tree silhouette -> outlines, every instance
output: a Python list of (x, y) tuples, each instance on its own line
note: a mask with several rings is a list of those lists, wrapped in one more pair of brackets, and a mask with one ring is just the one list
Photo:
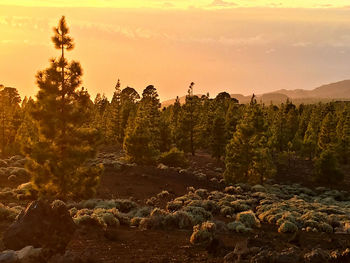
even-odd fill
[(52, 40), (56, 48), (62, 51), (59, 59), (51, 59), (51, 64), (49, 68), (38, 72), (37, 79), (39, 90), (32, 114), (34, 119), (38, 122), (39, 132), (39, 140), (28, 147), (26, 153), (29, 160), (27, 167), (31, 175), (35, 187), (41, 195), (50, 198), (58, 197), (64, 199), (86, 197), (92, 196), (99, 179), (101, 167), (86, 166), (86, 161), (95, 156), (95, 146), (98, 138), (96, 129), (89, 128), (86, 122), (89, 118), (89, 110), (90, 96), (84, 88), (78, 89), (81, 83), (82, 69), (79, 62), (74, 61), (68, 62), (65, 58), (65, 51), (72, 50), (74, 46), (72, 38), (68, 35), (69, 31), (64, 17), (61, 17), (58, 27), (54, 27), (54, 34)]

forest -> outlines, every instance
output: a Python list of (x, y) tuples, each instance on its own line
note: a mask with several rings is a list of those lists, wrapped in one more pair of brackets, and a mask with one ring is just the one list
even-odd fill
[[(224, 177), (227, 183), (247, 182), (252, 183), (263, 183), (267, 180), (278, 176), (281, 171), (291, 168), (301, 161), (310, 160), (314, 171), (308, 176), (317, 182), (329, 184), (338, 184), (342, 182), (349, 161), (350, 145), (350, 105), (346, 102), (337, 102), (302, 105), (297, 106), (288, 101), (280, 105), (266, 105), (258, 103), (253, 96), (249, 104), (241, 104), (226, 92), (219, 93), (214, 99), (207, 95), (200, 97), (193, 95), (194, 82), (189, 87), (185, 105), (181, 105), (178, 100), (172, 105), (162, 109), (156, 88), (150, 85), (145, 88), (140, 96), (136, 90), (130, 87), (122, 88), (118, 79), (112, 101), (108, 100), (105, 95), (98, 94), (94, 100), (90, 99), (89, 95), (85, 90), (74, 91), (75, 86), (70, 86), (74, 94), (65, 105), (72, 115), (63, 115), (56, 111), (47, 112), (44, 106), (56, 107), (51, 104), (53, 100), (59, 102), (57, 98), (61, 94), (50, 94), (50, 98), (40, 90), (37, 99), (24, 98), (22, 102), (16, 89), (3, 87), (0, 94), (2, 118), (0, 123), (1, 151), (3, 157), (24, 153), (30, 157), (34, 146), (43, 143), (39, 138), (44, 135), (48, 140), (63, 145), (67, 143), (88, 157), (92, 157), (96, 150), (107, 145), (123, 149), (128, 160), (135, 163), (153, 165), (158, 163), (178, 167), (186, 166), (186, 158), (188, 154), (195, 155), (197, 151), (204, 151), (211, 154), (219, 162), (224, 162), (226, 167)], [(66, 135), (71, 139), (60, 141), (65, 128), (59, 125), (60, 121), (71, 128)], [(49, 154), (40, 145), (37, 153), (48, 158)], [(38, 77), (42, 90), (50, 88), (45, 81)], [(71, 132), (83, 132), (76, 141), (71, 138)], [(56, 148), (51, 151), (67, 156), (74, 153), (64, 153)], [(55, 177), (44, 180), (53, 181)]]

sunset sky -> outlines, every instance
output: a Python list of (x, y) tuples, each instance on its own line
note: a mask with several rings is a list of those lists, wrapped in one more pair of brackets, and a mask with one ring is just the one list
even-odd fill
[(68, 54), (69, 58), (80, 61), (84, 70), (84, 85), (94, 97), (97, 92), (104, 93), (111, 98), (117, 78), (121, 79), (122, 87), (130, 86), (141, 92), (147, 85), (152, 84), (157, 88), (162, 100), (185, 94), (190, 81), (196, 82), (195, 93), (209, 93), (214, 96), (221, 91), (244, 94), (259, 93), (281, 89), (314, 88), (320, 85), (345, 79), (350, 79), (350, 4), (348, 0), (292, 0), (288, 1), (250, 0), (231, 1), (227, 0), (131, 0), (125, 1), (103, 0), (0, 0), (0, 84), (17, 88), (22, 96), (36, 94), (35, 73), (47, 67), (49, 58), (59, 55), (51, 43), (52, 27), (56, 25), (61, 15), (65, 15), (77, 48)]

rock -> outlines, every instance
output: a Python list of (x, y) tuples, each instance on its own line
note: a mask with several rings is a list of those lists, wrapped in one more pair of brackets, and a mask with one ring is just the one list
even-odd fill
[(42, 200), (32, 202), (19, 216), (17, 220), (5, 231), (3, 238), (3, 242), (6, 248), (16, 250), (18, 250), (29, 245), (50, 249), (54, 252), (59, 251), (63, 251), (70, 240), (75, 231), (76, 227), (65, 204), (61, 201), (54, 201), (51, 205), (47, 202)]
[(304, 256), (304, 262), (307, 263), (326, 263), (330, 261), (330, 254), (326, 251), (323, 250), (319, 248), (315, 248), (317, 249), (314, 249), (310, 252), (306, 253)]
[(11, 250), (7, 250), (0, 253), (0, 263), (18, 263), (19, 261), (18, 262), (18, 257), (15, 251)]
[(164, 170), (168, 169), (168, 166), (165, 165), (161, 163), (156, 167), (159, 169)]
[(294, 248), (290, 248), (283, 251), (279, 254), (276, 257), (276, 263), (298, 263), (300, 260), (300, 252), (298, 249)]
[(35, 248), (32, 246), (28, 246), (16, 252), (18, 258), (20, 262), (21, 263), (32, 263), (45, 262), (42, 256), (42, 249), (40, 248)]

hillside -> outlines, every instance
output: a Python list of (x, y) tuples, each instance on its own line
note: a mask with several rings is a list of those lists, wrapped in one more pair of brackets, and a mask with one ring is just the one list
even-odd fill
[[(285, 102), (288, 98), (296, 103), (316, 103), (320, 101), (326, 102), (332, 100), (346, 100), (350, 99), (350, 80), (345, 80), (333, 83), (324, 85), (311, 90), (300, 89), (290, 90), (283, 89), (268, 93), (261, 94), (257, 95), (257, 100), (266, 104), (271, 103), (280, 103)], [(239, 102), (244, 104), (249, 102), (251, 98), (251, 95), (247, 96), (240, 94), (231, 94), (231, 97), (239, 100)], [(170, 105), (174, 103), (175, 99), (162, 102), (162, 106), (165, 107)], [(180, 97), (180, 103), (185, 103), (185, 96)]]

